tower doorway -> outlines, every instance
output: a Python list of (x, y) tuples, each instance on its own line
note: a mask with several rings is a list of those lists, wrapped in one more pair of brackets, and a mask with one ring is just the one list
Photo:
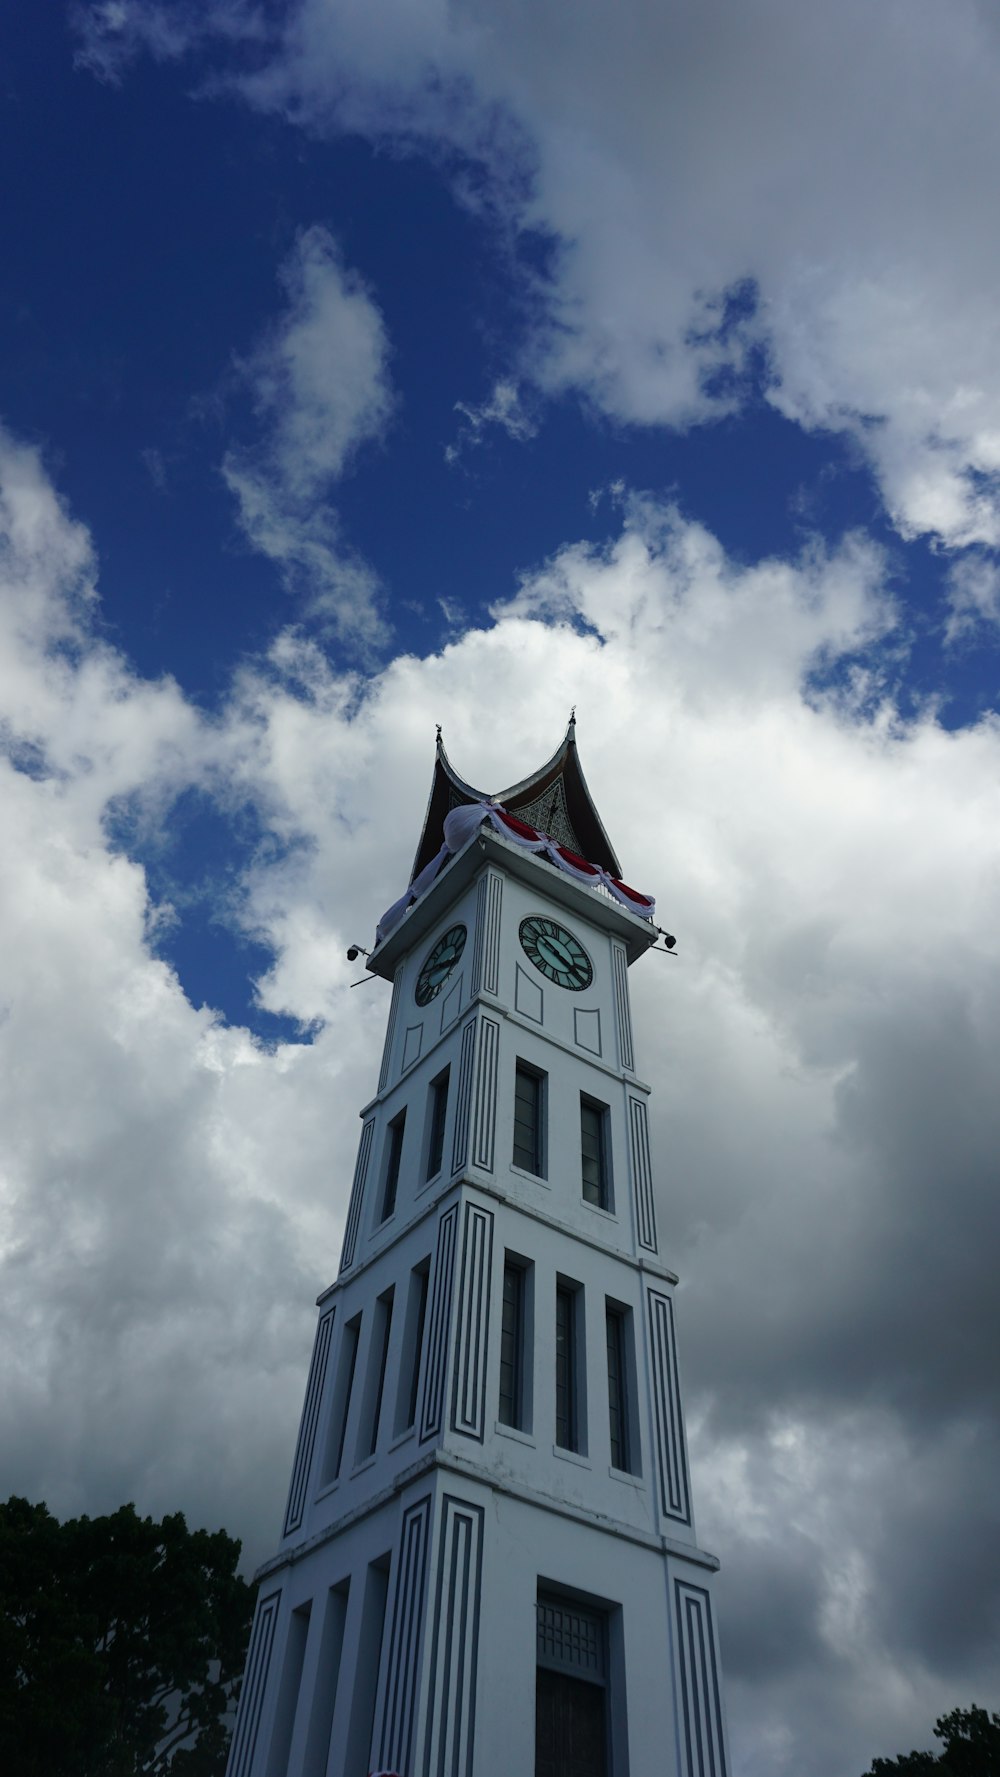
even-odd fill
[(535, 1777), (610, 1777), (606, 1623), (603, 1616), (564, 1599), (540, 1593), (537, 1606), (537, 1643)]

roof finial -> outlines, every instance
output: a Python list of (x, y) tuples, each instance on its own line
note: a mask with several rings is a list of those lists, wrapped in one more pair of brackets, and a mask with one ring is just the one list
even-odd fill
[(571, 726), (575, 725), (576, 718), (575, 709), (575, 703), (571, 710), (569, 725)]
[(442, 728), (441, 724), (436, 724), (436, 738), (438, 746), (440, 746), (442, 742)]

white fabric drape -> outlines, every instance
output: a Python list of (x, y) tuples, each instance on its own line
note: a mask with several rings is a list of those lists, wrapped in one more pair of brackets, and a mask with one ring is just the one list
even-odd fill
[(444, 844), (413, 881), (406, 892), (383, 915), (376, 930), (376, 947), (398, 925), (409, 909), (433, 882), (448, 859), (462, 850), (484, 821), (488, 820), (500, 836), (535, 853), (543, 854), (559, 869), (591, 887), (603, 886), (615, 900), (632, 912), (650, 921), (655, 916), (655, 899), (632, 889), (600, 866), (587, 861), (494, 803), (483, 802), (458, 806), (449, 812), (444, 821)]

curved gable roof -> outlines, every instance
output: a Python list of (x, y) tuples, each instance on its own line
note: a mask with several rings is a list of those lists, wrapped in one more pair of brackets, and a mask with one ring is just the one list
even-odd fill
[(442, 846), (444, 818), (453, 807), (491, 799), (617, 877), (621, 876), (620, 865), (589, 791), (579, 760), (575, 731), (575, 716), (571, 716), (564, 738), (552, 757), (532, 774), (503, 791), (487, 793), (467, 784), (452, 767), (438, 730), (435, 766), (425, 819), (411, 875), (412, 881)]

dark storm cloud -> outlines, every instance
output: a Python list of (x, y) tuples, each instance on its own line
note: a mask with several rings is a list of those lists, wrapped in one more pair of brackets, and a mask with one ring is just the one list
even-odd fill
[(830, 1659), (819, 1632), (820, 1593), (815, 1548), (808, 1539), (792, 1534), (783, 1547), (775, 1540), (743, 1540), (727, 1552), (724, 1573), (718, 1593), (725, 1626), (725, 1674), (751, 1684), (792, 1684), (801, 1668), (825, 1664)]

